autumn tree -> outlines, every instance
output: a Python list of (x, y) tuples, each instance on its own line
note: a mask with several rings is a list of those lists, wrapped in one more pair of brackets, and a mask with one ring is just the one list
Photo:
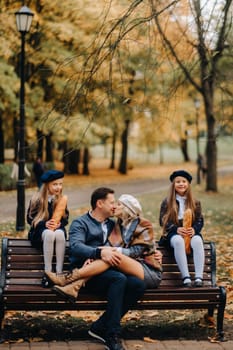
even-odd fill
[[(119, 170), (122, 174), (127, 172), (127, 155), (128, 131), (129, 125), (135, 117), (135, 112), (138, 108), (139, 102), (138, 95), (145, 95), (145, 90), (149, 85), (149, 80), (145, 79), (145, 83), (141, 85), (141, 91), (135, 94), (131, 85), (140, 57), (145, 50), (149, 52), (151, 51), (145, 47), (150, 40), (150, 30), (144, 25), (153, 18), (149, 12), (148, 4), (138, 0), (133, 2), (129, 6), (127, 1), (111, 1), (105, 12), (101, 12), (101, 14), (95, 38), (90, 42), (88, 54), (84, 61), (79, 54), (75, 59), (82, 62), (80, 72), (76, 74), (76, 89), (72, 99), (69, 101), (69, 105), (73, 106), (81, 100), (86, 100), (88, 105), (92, 100), (97, 105), (105, 104), (105, 101), (110, 101), (110, 106), (114, 105), (118, 112), (118, 123), (121, 127), (120, 131), (122, 147), (121, 158), (119, 166)], [(86, 113), (86, 117), (92, 118), (96, 122), (102, 123), (103, 115), (99, 118), (95, 111), (99, 108), (92, 109), (88, 108), (88, 112), (90, 112), (90, 117)], [(116, 123), (110, 120), (109, 127), (113, 126), (113, 135), (115, 136), (116, 129), (115, 127)], [(148, 64), (147, 60), (143, 69), (147, 70)], [(131, 101), (130, 104), (124, 102)]]
[[(36, 14), (27, 44), (27, 124), (28, 138), (33, 146), (38, 138), (39, 153), (43, 147), (41, 140), (48, 139), (48, 145), (58, 144), (65, 146), (64, 154), (67, 159), (72, 151), (88, 148), (95, 142), (105, 142), (112, 138), (112, 152), (111, 167), (115, 166), (115, 146), (117, 138), (122, 139), (122, 161), (123, 171), (127, 170), (127, 129), (136, 121), (143, 131), (138, 139), (138, 143), (150, 150), (175, 137), (176, 133), (182, 135), (181, 125), (183, 116), (178, 114), (177, 96), (183, 88), (189, 91), (188, 84), (204, 98), (208, 135), (207, 147), (208, 163), (207, 189), (214, 190), (216, 179), (216, 136), (214, 132), (217, 106), (213, 99), (217, 81), (221, 81), (219, 68), (226, 48), (222, 42), (226, 42), (227, 28), (231, 21), (228, 15), (231, 1), (218, 0), (212, 6), (216, 6), (220, 3), (226, 5), (213, 14), (208, 10), (209, 20), (199, 1), (172, 0), (168, 1), (135, 0), (131, 2), (123, 0), (100, 1), (96, 4), (91, 1), (73, 0), (66, 1), (62, 6), (57, 6), (57, 0), (46, 2), (38, 0), (26, 2)], [(0, 43), (1, 54), (7, 46), (4, 58), (9, 66), (17, 66), (19, 49), (15, 44), (15, 34), (11, 35), (14, 24), (14, 11), (20, 7), (21, 1), (3, 1), (4, 7), (0, 11), (0, 21), (5, 23), (3, 39)], [(222, 81), (221, 88), (229, 95), (230, 89)], [(8, 21), (4, 21), (6, 9), (9, 10)], [(7, 124), (3, 111), (3, 125)], [(181, 97), (188, 99), (188, 94)], [(130, 104), (124, 102), (130, 99)]]
[[(216, 133), (215, 99), (217, 75), (219, 64), (227, 45), (227, 38), (232, 22), (232, 0), (216, 1), (210, 4), (208, 1), (202, 3), (200, 0), (193, 0), (191, 1), (178, 1), (167, 13), (163, 13), (163, 18), (159, 14), (161, 8), (164, 8), (164, 1), (150, 1), (152, 14), (161, 37), (166, 46), (167, 50), (183, 73), (185, 77), (195, 89), (197, 93), (201, 95), (204, 103), (207, 127), (207, 143), (206, 147), (207, 163), (207, 169), (206, 190), (217, 191), (217, 156)], [(186, 43), (189, 47), (192, 54), (187, 62), (182, 61), (177, 48), (182, 43)], [(175, 40), (169, 31), (164, 18), (165, 14), (167, 19), (172, 19), (180, 30), (180, 34)], [(186, 25), (183, 24), (185, 10), (186, 12)]]
[[(140, 42), (140, 29), (146, 24), (153, 28), (153, 22), (158, 30), (154, 31), (154, 35), (159, 32), (162, 40), (165, 45), (166, 63), (171, 66), (173, 72), (177, 72), (173, 90), (176, 92), (186, 79), (193, 87), (196, 92), (201, 95), (204, 103), (207, 128), (207, 143), (206, 147), (208, 172), (207, 175), (206, 190), (210, 190), (217, 191), (217, 156), (215, 103), (216, 85), (218, 68), (226, 48), (228, 32), (231, 22), (230, 11), (233, 0), (217, 1), (212, 4), (208, 2), (204, 2), (202, 7), (201, 2), (197, 0), (189, 1), (147, 1), (150, 10), (149, 12), (146, 3), (138, 0), (131, 3), (116, 20), (109, 23), (105, 22), (101, 28), (106, 34), (100, 38), (98, 35), (98, 44), (90, 54), (85, 64), (87, 74), (83, 76), (83, 81), (87, 82), (91, 78), (101, 69), (102, 64), (108, 60), (112, 65), (113, 60), (117, 61), (120, 68), (123, 66), (123, 61), (119, 61), (116, 57), (120, 57), (127, 42), (128, 50), (132, 49), (129, 43), (132, 36), (137, 44)], [(183, 73), (183, 77), (179, 74), (178, 69)], [(152, 37), (153, 29), (148, 33)], [(122, 62), (121, 66), (118, 62)]]

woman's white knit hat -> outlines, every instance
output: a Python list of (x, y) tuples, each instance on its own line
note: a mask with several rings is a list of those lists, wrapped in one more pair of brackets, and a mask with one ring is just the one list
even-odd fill
[(138, 216), (141, 214), (142, 210), (142, 208), (139, 202), (136, 198), (131, 195), (127, 194), (123, 194), (119, 197), (118, 201), (122, 203), (124, 205), (134, 214)]

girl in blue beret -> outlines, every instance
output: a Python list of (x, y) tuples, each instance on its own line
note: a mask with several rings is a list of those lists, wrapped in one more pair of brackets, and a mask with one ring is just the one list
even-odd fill
[(203, 225), (203, 217), (201, 208), (201, 204), (198, 200), (194, 199), (191, 190), (191, 186), (192, 176), (186, 170), (177, 170), (170, 175), (171, 187), (167, 198), (162, 201), (160, 209), (160, 224), (163, 228), (163, 232), (159, 244), (169, 247), (174, 249), (174, 256), (182, 277), (184, 287), (191, 287), (192, 283), (187, 261), (187, 254), (193, 253), (194, 267), (195, 271), (194, 282), (194, 287), (200, 287), (203, 285), (204, 253), (203, 241), (201, 233)]
[[(68, 219), (69, 213), (67, 207), (67, 196), (62, 194), (64, 173), (56, 170), (49, 170), (43, 174), (41, 178), (42, 184), (40, 191), (35, 194), (30, 201), (27, 213), (27, 221), (31, 226), (28, 235), (28, 237), (31, 242), (32, 246), (43, 250), (44, 266), (45, 271), (52, 271), (52, 262), (55, 249), (56, 261), (56, 273), (58, 274), (62, 273), (63, 269), (64, 258), (66, 243), (66, 231), (65, 227), (68, 223)], [(51, 287), (45, 274), (42, 278), (42, 287)]]

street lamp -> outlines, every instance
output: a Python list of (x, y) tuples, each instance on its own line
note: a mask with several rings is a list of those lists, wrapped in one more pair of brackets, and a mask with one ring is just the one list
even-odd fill
[(196, 143), (197, 161), (197, 184), (200, 184), (201, 180), (200, 171), (201, 173), (201, 163), (200, 165), (201, 157), (200, 153), (199, 136), (199, 117), (200, 103), (201, 103), (199, 99), (198, 98), (194, 98), (194, 104), (196, 111), (196, 116), (195, 120), (196, 126)]
[(15, 13), (16, 19), (17, 28), (21, 35), (21, 44), (20, 67), (20, 119), (19, 123), (18, 152), (18, 170), (17, 193), (17, 203), (16, 226), (16, 230), (20, 231), (24, 230), (25, 226), (25, 176), (24, 172), (25, 164), (25, 104), (24, 106), (25, 92), (24, 88), (25, 80), (25, 71), (24, 67), (25, 55), (25, 36), (27, 32), (29, 32), (32, 20), (33, 14), (29, 8), (24, 5), (19, 11)]

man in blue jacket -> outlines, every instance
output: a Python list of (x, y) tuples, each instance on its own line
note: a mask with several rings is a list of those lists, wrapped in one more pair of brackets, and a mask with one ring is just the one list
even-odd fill
[[(108, 247), (104, 248), (106, 241), (114, 226), (114, 222), (110, 217), (114, 215), (115, 203), (114, 190), (102, 187), (95, 190), (91, 197), (91, 206), (92, 210), (80, 217), (74, 220), (71, 225), (69, 235), (71, 269), (80, 268), (87, 259), (101, 259), (113, 266), (118, 264), (119, 254), (112, 248)], [(89, 331), (91, 336), (102, 341), (105, 345), (106, 349), (113, 350), (125, 350), (120, 338), (121, 334), (121, 327), (120, 323), (121, 319), (143, 295), (145, 288), (144, 280), (129, 275), (125, 275), (121, 272), (111, 268), (106, 271), (90, 279), (86, 284), (86, 288), (97, 294), (104, 294), (107, 299), (107, 304), (106, 309), (99, 319), (93, 323)]]

